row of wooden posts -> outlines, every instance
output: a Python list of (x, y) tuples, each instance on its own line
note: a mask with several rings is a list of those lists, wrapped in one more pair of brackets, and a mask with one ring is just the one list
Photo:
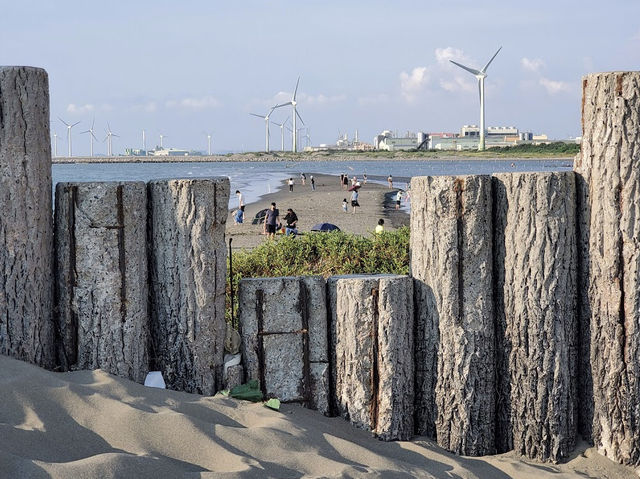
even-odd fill
[[(403, 439), (417, 433), (435, 438), (439, 445), (459, 454), (484, 455), (513, 449), (529, 457), (555, 461), (568, 457), (579, 434), (592, 441), (601, 453), (623, 464), (640, 465), (640, 72), (617, 72), (584, 77), (582, 106), (583, 144), (573, 172), (413, 178), (411, 186), (411, 277), (293, 278), (244, 280), (239, 291), (245, 373), (262, 380), (263, 390), (344, 417), (384, 439)], [(61, 184), (56, 187), (55, 219), (51, 214), (51, 165), (47, 74), (43, 69), (0, 66), (0, 275), (0, 352), (52, 369), (100, 368), (140, 382), (150, 368), (162, 370), (170, 388), (210, 395), (222, 386), (226, 257), (224, 233), (230, 187), (226, 179)]]

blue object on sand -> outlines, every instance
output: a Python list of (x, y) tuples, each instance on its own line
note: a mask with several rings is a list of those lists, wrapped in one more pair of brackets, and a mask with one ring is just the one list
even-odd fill
[(333, 224), (329, 223), (321, 223), (314, 225), (311, 229), (311, 231), (325, 232), (336, 231), (340, 231), (339, 227)]

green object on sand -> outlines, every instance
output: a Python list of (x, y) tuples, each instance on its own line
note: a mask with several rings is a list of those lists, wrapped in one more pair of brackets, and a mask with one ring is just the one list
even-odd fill
[(244, 384), (237, 386), (233, 388), (229, 391), (229, 396), (237, 399), (246, 400), (254, 402), (259, 402), (263, 400), (262, 394), (258, 380), (251, 380)]
[(272, 398), (265, 402), (264, 405), (269, 408), (274, 410), (279, 411), (280, 407), (280, 401), (276, 398)]

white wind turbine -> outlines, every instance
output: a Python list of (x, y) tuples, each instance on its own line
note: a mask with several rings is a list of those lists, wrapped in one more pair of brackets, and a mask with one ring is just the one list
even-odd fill
[(163, 149), (163, 139), (167, 137), (167, 135), (160, 134), (159, 136), (160, 138), (160, 148)]
[(270, 116), (275, 109), (277, 107), (273, 106), (270, 110), (266, 116), (265, 114), (265, 116), (253, 113), (250, 113), (250, 115), (255, 116), (261, 118), (265, 121), (265, 152), (269, 153), (270, 152), (269, 141), (270, 135), (269, 124), (269, 120)]
[(292, 115), (293, 130), (292, 147), (292, 152), (297, 152), (297, 133), (298, 129), (296, 127), (296, 118), (299, 118), (304, 126), (304, 122), (303, 120), (297, 111), (296, 107), (297, 103), (296, 99), (297, 91), (299, 84), (300, 76), (298, 78), (295, 89), (291, 101), (281, 104), (277, 105), (273, 108), (277, 108), (289, 105), (292, 105), (293, 112)]
[(289, 119), (289, 117), (287, 117), (287, 118), (284, 122), (280, 124), (272, 121), (272, 123), (280, 127), (281, 131), (281, 151), (284, 151), (284, 129), (285, 125)]
[(103, 141), (107, 141), (107, 147), (108, 149), (107, 154), (108, 156), (112, 156), (112, 137), (118, 137), (120, 136), (116, 134), (111, 131), (110, 126), (108, 123), (108, 127), (106, 131), (107, 135)]
[(71, 130), (73, 127), (80, 123), (80, 121), (77, 122), (72, 124), (71, 125), (67, 123), (59, 117), (58, 118), (62, 123), (66, 125), (67, 129), (68, 150), (68, 156), (72, 158), (72, 147)]
[(208, 147), (208, 156), (211, 156), (211, 140), (212, 136), (211, 133), (206, 133), (207, 137)]
[(95, 117), (92, 122), (91, 128), (85, 131), (81, 132), (81, 134), (89, 133), (90, 135), (90, 157), (93, 157), (93, 142), (94, 138), (97, 142), (97, 139), (94, 133), (94, 131)]
[(460, 64), (452, 60), (450, 62), (471, 73), (478, 79), (478, 83), (480, 102), (480, 140), (478, 150), (483, 151), (485, 148), (485, 113), (484, 90), (484, 81), (487, 75), (486, 70), (502, 48), (501, 46), (481, 70), (473, 69)]
[(142, 131), (142, 150), (146, 152), (146, 133), (144, 129)]

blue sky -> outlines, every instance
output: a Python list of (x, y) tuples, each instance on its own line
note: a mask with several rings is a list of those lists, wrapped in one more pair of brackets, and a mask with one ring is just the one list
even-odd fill
[[(313, 144), (334, 142), (340, 130), (352, 136), (357, 128), (361, 138), (369, 142), (381, 130), (414, 131), (457, 131), (462, 124), (478, 124), (479, 106), (475, 77), (447, 62), (451, 59), (480, 69), (500, 45), (503, 49), (489, 68), (486, 82), (487, 126), (511, 125), (555, 138), (580, 135), (581, 76), (591, 72), (640, 69), (640, 4), (637, 0), (505, 2), (451, 1), (259, 1), (225, 2), (148, 0), (123, 2), (0, 0), (0, 64), (44, 66), (50, 77), (52, 130), (64, 137), (66, 128), (56, 117), (81, 124), (73, 130), (74, 154), (88, 154), (89, 135), (80, 135), (94, 120), (101, 141), (107, 124), (121, 137), (113, 139), (115, 153), (122, 152), (126, 146), (141, 147), (141, 129), (147, 130), (147, 146), (159, 143), (159, 134), (166, 134), (165, 146), (206, 150), (206, 132), (213, 133), (213, 151), (242, 150), (254, 151), (264, 149), (264, 122), (248, 113), (266, 113), (273, 103), (288, 99), (300, 74), (299, 111), (308, 126)], [(280, 147), (280, 129), (272, 125), (271, 148)], [(282, 109), (271, 117), (282, 122), (291, 111)], [(59, 153), (66, 150), (66, 139), (58, 142)], [(107, 144), (101, 142), (95, 152), (105, 153)]]

